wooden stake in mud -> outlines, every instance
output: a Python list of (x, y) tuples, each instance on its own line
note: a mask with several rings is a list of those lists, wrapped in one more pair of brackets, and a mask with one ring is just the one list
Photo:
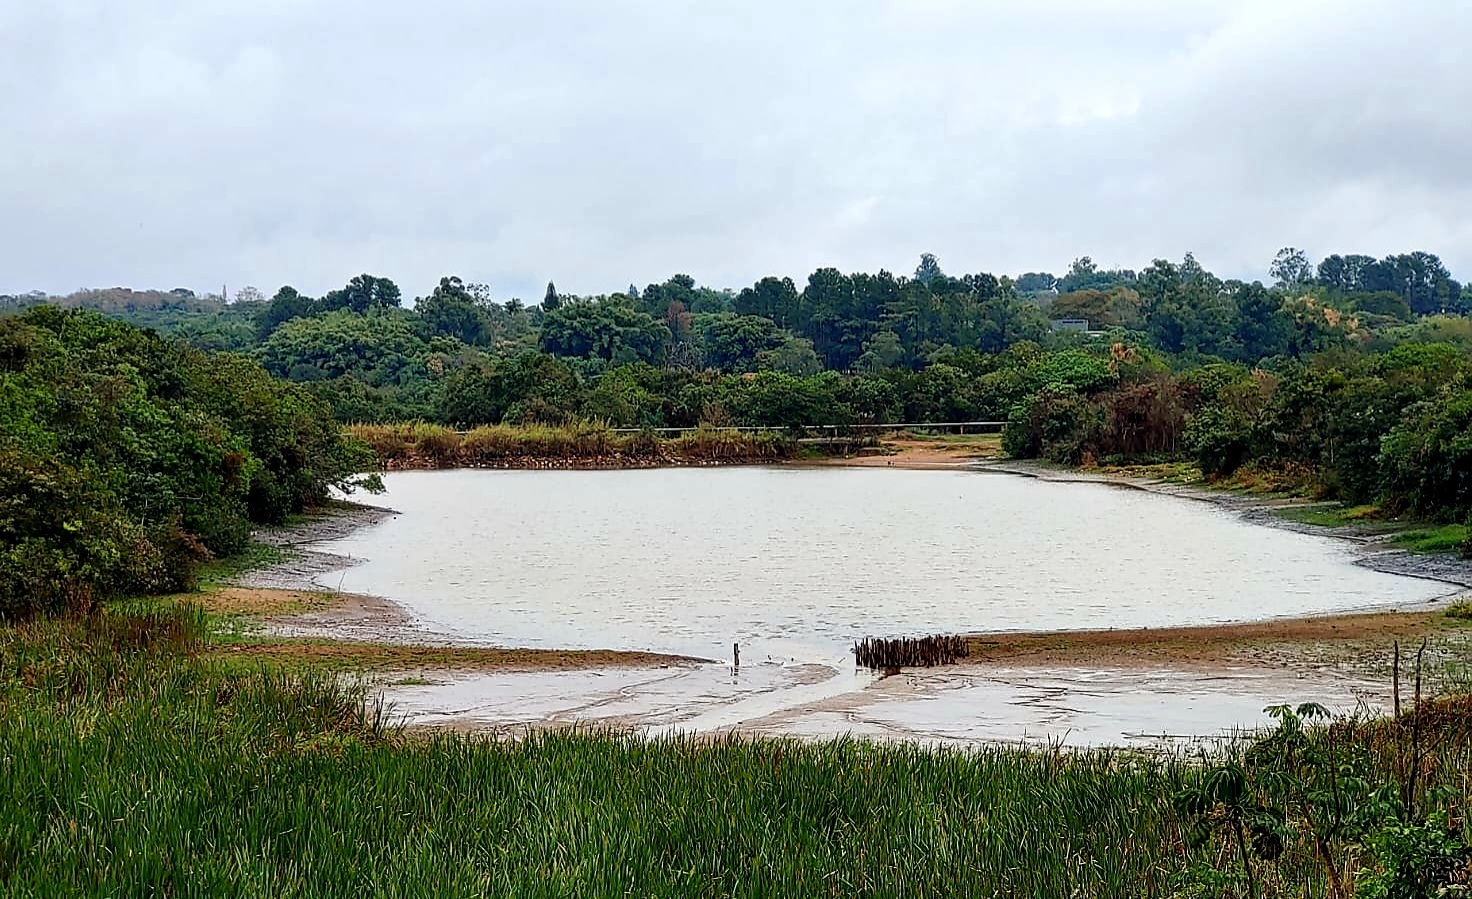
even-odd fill
[(1401, 713), (1400, 690), (1400, 678), (1399, 674), (1400, 666), (1400, 656), (1398, 640), (1394, 642), (1393, 666), (1392, 670), (1393, 678), (1393, 714), (1395, 719), (1399, 719)]
[(1393, 644), (1393, 664), (1392, 668), (1393, 686), (1393, 731), (1395, 743), (1395, 774), (1401, 790), (1403, 808), (1409, 809), (1405, 788), (1405, 771), (1403, 730), (1401, 718), (1400, 663), (1399, 643), (1397, 639)]
[(1420, 745), (1420, 723), (1422, 714), (1421, 703), (1421, 684), (1423, 656), (1427, 646), (1427, 641), (1424, 637), (1416, 657), (1415, 681), (1412, 717), (1411, 744), (1411, 767), (1408, 777), (1406, 810), (1408, 815), (1415, 815), (1417, 781), (1422, 761)]

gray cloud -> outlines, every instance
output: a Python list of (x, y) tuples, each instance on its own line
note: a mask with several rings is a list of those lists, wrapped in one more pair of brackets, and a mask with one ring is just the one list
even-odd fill
[(498, 295), (536, 297), (549, 277), (565, 290), (597, 293), (686, 271), (704, 283), (738, 287), (771, 272), (801, 278), (817, 266), (908, 271), (921, 251), (935, 251), (949, 271), (1062, 270), (1076, 254), (1131, 268), (1190, 250), (1221, 274), (1258, 277), (1279, 245), (1296, 244), (1315, 254), (1429, 249), (1472, 278), (1472, 140), (1471, 13), (1451, 3), (1336, 0), (1221, 2), (1042, 0), (1025, 4), (947, 0), (502, 2), (346, 0), (56, 0), (0, 7), (0, 117), (10, 132), (0, 155), (0, 291), (110, 286), (294, 285), (315, 294), (363, 270), (394, 277), (413, 296), (448, 272), (491, 283)]

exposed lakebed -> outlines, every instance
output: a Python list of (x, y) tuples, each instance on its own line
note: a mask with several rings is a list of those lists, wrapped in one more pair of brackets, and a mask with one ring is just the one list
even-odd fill
[[(1117, 742), (1135, 732), (1201, 731), (1213, 708), (1222, 712), (1212, 730), (1254, 723), (1263, 698), (1300, 698), (1305, 685), (1240, 678), (1200, 679), (1067, 670), (1001, 677), (961, 672), (881, 685), (852, 674), (847, 649), (856, 638), (920, 633), (1122, 628), (1217, 623), (1423, 602), (1450, 592), (1443, 583), (1383, 573), (1355, 564), (1355, 549), (1341, 540), (1260, 527), (1214, 505), (1099, 484), (1067, 484), (982, 472), (773, 467), (596, 472), (453, 471), (392, 473), (382, 502), (401, 513), (317, 548), (358, 559), (358, 565), (319, 576), (322, 586), (384, 597), (402, 606), (423, 633), (457, 641), (527, 647), (649, 650), (729, 660), (732, 642), (741, 643), (743, 668), (738, 680), (716, 669), (557, 676), (507, 673), (390, 690), (415, 720), (491, 724), (588, 722), (716, 730), (751, 723), (754, 729), (796, 733), (857, 732), (988, 740), (1083, 731), (1089, 742)], [(928, 718), (982, 721), (984, 707), (1013, 707), (995, 726), (938, 726)], [(1065, 699), (1070, 684), (1100, 712), (1079, 720), (1079, 703)], [(1354, 685), (1331, 684), (1341, 707), (1355, 694)]]

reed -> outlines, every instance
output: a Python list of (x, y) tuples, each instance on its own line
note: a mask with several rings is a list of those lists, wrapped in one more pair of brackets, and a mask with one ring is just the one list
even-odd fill
[(462, 435), (445, 427), (421, 422), (380, 425), (350, 425), (347, 432), (373, 449), (380, 465), (385, 468), (444, 467), (645, 467), (657, 465), (770, 463), (795, 457), (800, 446), (786, 435), (702, 429), (675, 437), (664, 437), (652, 432), (619, 434), (597, 421), (575, 421), (562, 425), (491, 425), (478, 427)]

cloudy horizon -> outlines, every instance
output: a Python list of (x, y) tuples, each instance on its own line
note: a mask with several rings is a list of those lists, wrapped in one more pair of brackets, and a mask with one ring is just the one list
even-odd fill
[(723, 0), (693, 6), (669, 0), (512, 4), (435, 0), (407, 7), (378, 0), (202, 0), (198, 2), (61, 0), (0, 9), (0, 116), (13, 135), (0, 150), (0, 293), (120, 286), (209, 290), (253, 284), (268, 295), (283, 283), (317, 295), (364, 271), (395, 279), (408, 297), (428, 292), (442, 274), (489, 283), (497, 297), (536, 300), (549, 279), (568, 293), (604, 293), (686, 272), (708, 286), (740, 288), (770, 273), (801, 281), (816, 267), (908, 273), (927, 250), (950, 272), (1063, 272), (1075, 256), (1130, 269), (1190, 252), (1223, 277), (1262, 278), (1279, 246), (1300, 246), (1315, 260), (1333, 253), (1437, 252), (1458, 278), (1472, 278), (1472, 57), (1472, 12), (1447, 3), (1352, 0), (1281, 2), (860, 0), (801, 4)]

